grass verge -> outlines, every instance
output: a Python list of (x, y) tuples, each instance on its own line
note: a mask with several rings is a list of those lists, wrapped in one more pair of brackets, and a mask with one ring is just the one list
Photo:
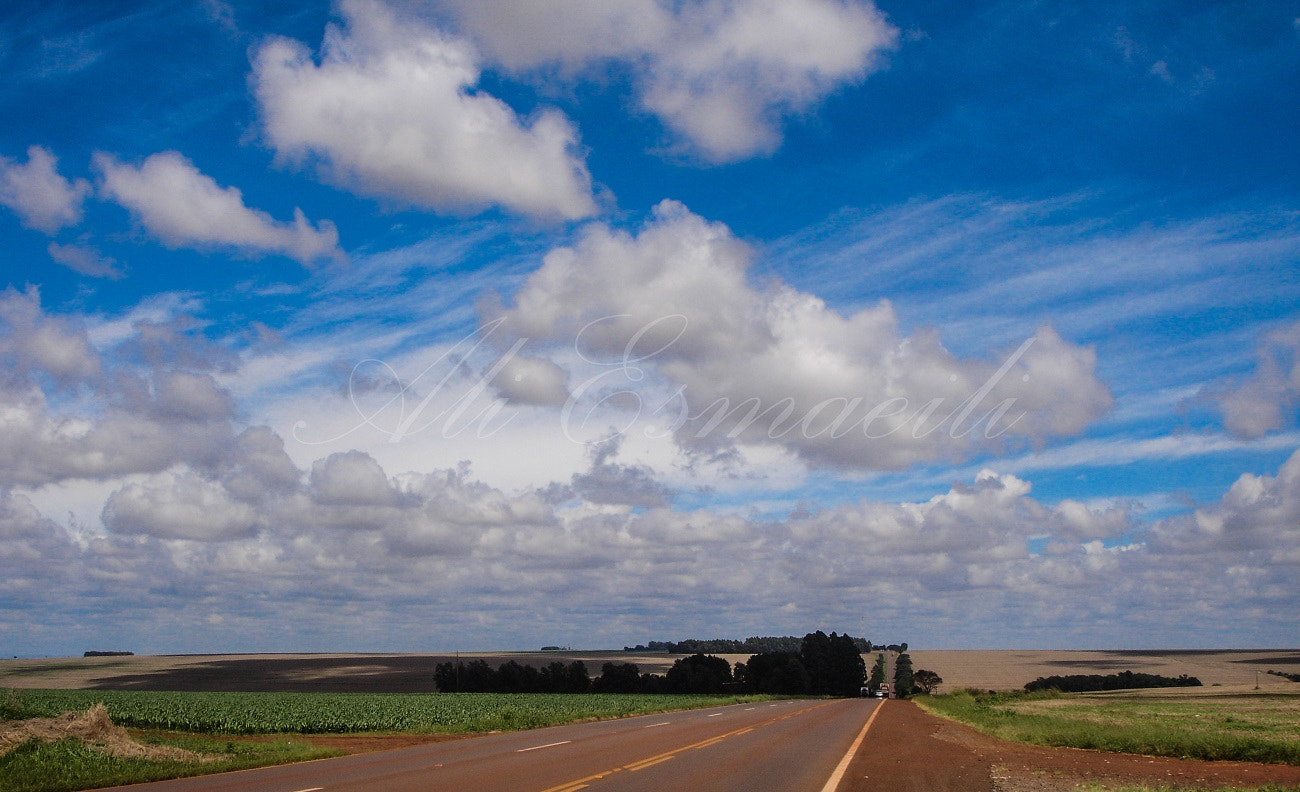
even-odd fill
[(1229, 760), (1300, 765), (1300, 743), (1294, 736), (1300, 723), (1300, 695), (1280, 694), (1205, 697), (1097, 696), (1051, 693), (1026, 694), (1020, 693), (980, 694), (958, 692), (947, 695), (917, 698), (917, 703), (929, 712), (967, 723), (992, 736), (1033, 744), (1207, 760)]
[(339, 751), (314, 747), (306, 742), (287, 740), (272, 742), (234, 742), (222, 739), (188, 735), (144, 740), (149, 743), (171, 745), (200, 753), (222, 757), (209, 762), (193, 763), (117, 757), (97, 750), (80, 741), (69, 739), (52, 742), (29, 741), (0, 757), (0, 792), (63, 792), (154, 781), (257, 767), (341, 755)]

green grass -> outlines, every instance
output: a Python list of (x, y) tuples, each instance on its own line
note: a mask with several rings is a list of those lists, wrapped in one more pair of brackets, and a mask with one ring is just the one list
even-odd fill
[(1296, 792), (1300, 787), (1292, 786), (1282, 786), (1270, 784), (1263, 786), (1240, 787), (1236, 786), (1225, 787), (1221, 786), (1211, 787), (1191, 788), (1184, 786), (1175, 787), (1165, 786), (1130, 785), (1114, 786), (1104, 786), (1093, 784), (1088, 784), (1079, 787), (1079, 792), (1193, 792), (1193, 790), (1212, 790), (1216, 792)]
[(66, 711), (83, 710), (102, 701), (114, 723), (128, 727), (222, 734), (387, 732), (460, 733), (526, 729), (592, 719), (602, 719), (770, 699), (764, 696), (643, 695), (626, 694), (386, 694), (168, 692), (70, 690), (12, 690), (0, 701), (0, 718), (49, 717)]
[(1056, 693), (974, 695), (960, 691), (949, 695), (918, 698), (918, 704), (935, 713), (971, 724), (982, 731), (1001, 738), (1042, 745), (1061, 746), (1150, 755), (1216, 760), (1248, 761), (1300, 765), (1300, 742), (1295, 736), (1300, 729), (1300, 695), (1272, 694), (1227, 696), (1067, 695)]
[(49, 743), (30, 741), (0, 757), (0, 792), (62, 792), (169, 779), (195, 775), (236, 770), (339, 755), (338, 751), (316, 748), (302, 741), (241, 742), (185, 736), (172, 738), (154, 738), (147, 742), (173, 745), (209, 755), (219, 754), (225, 757), (212, 762), (192, 763), (115, 757), (94, 749), (77, 740), (65, 740)]

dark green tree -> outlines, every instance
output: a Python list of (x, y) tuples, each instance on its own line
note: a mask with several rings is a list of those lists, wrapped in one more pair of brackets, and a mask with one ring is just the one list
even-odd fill
[(909, 697), (914, 691), (915, 686), (913, 668), (910, 656), (905, 652), (897, 656), (894, 679), (894, 696), (901, 698)]
[(809, 676), (798, 655), (790, 652), (766, 652), (753, 655), (747, 664), (738, 664), (738, 681), (743, 682), (749, 692), (783, 695), (802, 695), (808, 693), (810, 686)]
[(733, 679), (730, 664), (725, 659), (714, 656), (697, 653), (688, 657), (678, 659), (668, 671), (663, 683), (669, 692), (678, 693), (720, 693)]
[(867, 686), (873, 693), (880, 690), (886, 681), (885, 677), (886, 671), (885, 667), (886, 661), (884, 652), (878, 654), (873, 664)]
[(917, 669), (913, 676), (913, 681), (915, 689), (927, 695), (933, 692), (936, 687), (943, 682), (942, 678), (935, 672), (923, 669)]

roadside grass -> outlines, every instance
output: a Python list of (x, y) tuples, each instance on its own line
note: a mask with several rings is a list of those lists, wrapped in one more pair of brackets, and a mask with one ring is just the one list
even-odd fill
[(97, 703), (104, 703), (114, 724), (139, 729), (157, 729), (216, 734), (231, 734), (391, 732), (456, 734), (528, 729), (587, 720), (608, 719), (668, 711), (772, 700), (773, 696), (641, 694), (499, 694), (477, 693), (395, 694), (349, 693), (254, 693), (22, 689), (8, 691), (0, 701), (0, 720), (55, 716), (66, 711), (83, 711)]
[(203, 763), (118, 757), (95, 749), (78, 740), (68, 739), (52, 742), (29, 741), (0, 757), (0, 792), (63, 792), (138, 783), (237, 770), (342, 755), (340, 751), (315, 747), (303, 741), (284, 740), (271, 742), (232, 741), (194, 735), (144, 738), (147, 744), (176, 746), (217, 758)]
[(1235, 786), (1224, 786), (1193, 788), (1186, 787), (1133, 785), (1111, 786), (1106, 786), (1094, 784), (1087, 784), (1079, 787), (1077, 792), (1199, 792), (1254, 792), (1296, 792), (1300, 787), (1292, 786), (1282, 786), (1271, 784), (1260, 786), (1243, 787)]
[(1045, 693), (976, 694), (961, 691), (945, 695), (917, 698), (917, 703), (929, 712), (967, 723), (992, 736), (1033, 744), (1207, 760), (1228, 760), (1300, 765), (1300, 695), (1274, 693), (1196, 698), (1183, 695), (1166, 697)]

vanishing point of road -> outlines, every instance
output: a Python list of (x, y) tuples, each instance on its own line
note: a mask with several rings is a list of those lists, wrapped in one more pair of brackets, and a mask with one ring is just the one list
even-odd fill
[(535, 792), (631, 792), (643, 790), (689, 789), (693, 792), (832, 792), (880, 704), (869, 699), (762, 702), (514, 732), (318, 761), (133, 786), (132, 792)]

